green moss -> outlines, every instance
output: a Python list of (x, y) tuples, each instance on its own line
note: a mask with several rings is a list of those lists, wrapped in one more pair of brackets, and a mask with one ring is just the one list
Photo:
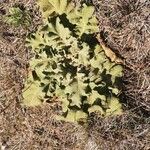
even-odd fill
[(27, 9), (22, 10), (18, 7), (17, 7), (13, 6), (15, 7), (9, 8), (9, 13), (4, 17), (4, 21), (9, 24), (11, 25), (18, 26), (22, 25), (25, 26), (29, 26), (31, 22), (31, 18), (29, 14), (29, 11), (25, 10)]

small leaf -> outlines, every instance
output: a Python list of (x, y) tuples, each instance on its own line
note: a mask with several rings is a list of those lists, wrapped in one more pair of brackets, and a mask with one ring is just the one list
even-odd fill
[(118, 98), (113, 97), (108, 99), (109, 103), (108, 105), (109, 109), (106, 110), (106, 116), (113, 115), (121, 115), (122, 113), (122, 108), (120, 107), (122, 107), (120, 103), (119, 102)]
[(85, 112), (81, 111), (77, 111), (76, 114), (76, 121), (81, 121), (85, 122), (88, 116)]
[(117, 65), (113, 67), (112, 67), (109, 72), (112, 76), (111, 79), (113, 84), (115, 81), (116, 77), (122, 77), (123, 75), (123, 67), (121, 65)]
[(74, 122), (76, 122), (76, 112), (74, 111), (70, 111), (72, 110), (68, 111), (68, 113), (65, 119), (65, 121)]
[(117, 88), (108, 87), (112, 92), (113, 93), (116, 95), (120, 94), (119, 93), (119, 89)]
[(95, 105), (91, 107), (88, 109), (89, 114), (90, 113), (97, 112), (101, 113), (102, 116), (104, 113), (103, 109), (99, 106), (97, 105)]
[(93, 92), (89, 95), (88, 102), (88, 103), (92, 105), (97, 99), (99, 99), (103, 101), (106, 101), (106, 97), (104, 95), (100, 95), (97, 91), (91, 91)]
[(69, 104), (69, 102), (66, 97), (61, 97), (62, 105), (62, 110), (63, 112), (67, 112)]
[(69, 0), (62, 0), (64, 1), (60, 0), (38, 0), (37, 3), (40, 7), (40, 9), (42, 13), (44, 20), (45, 20), (49, 17), (53, 17), (53, 15), (62, 15), (64, 13), (70, 14), (68, 13), (70, 13), (73, 8), (74, 10), (73, 4), (72, 6)]
[(29, 85), (26, 85), (26, 89), (24, 89), (23, 94), (23, 99), (24, 97), (23, 102), (23, 104), (27, 106), (37, 106), (43, 103), (42, 102), (42, 101), (44, 98), (45, 93), (43, 91), (42, 93), (42, 88), (40, 88), (39, 84), (35, 82)]
[(79, 54), (78, 59), (80, 64), (87, 66), (90, 64), (89, 59), (89, 53), (88, 49), (89, 51), (89, 46), (84, 43), (83, 45), (83, 49), (80, 50), (78, 56)]

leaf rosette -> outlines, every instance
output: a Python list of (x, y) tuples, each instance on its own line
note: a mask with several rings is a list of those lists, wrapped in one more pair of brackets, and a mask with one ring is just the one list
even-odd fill
[[(35, 55), (30, 62), (30, 69), (32, 73), (29, 74), (27, 81), (31, 81), (24, 86), (26, 90), (23, 94), (25, 105), (34, 106), (41, 104), (40, 99), (50, 99), (56, 96), (62, 103), (62, 116), (57, 116), (58, 119), (75, 122), (82, 121), (86, 121), (89, 114), (98, 111), (102, 116), (117, 115), (122, 113), (121, 105), (118, 96), (120, 92), (120, 89), (118, 85), (119, 80), (122, 76), (123, 68), (122, 66), (111, 61), (107, 56), (103, 48), (101, 47), (96, 39), (95, 35), (98, 31), (98, 24), (95, 16), (94, 15), (94, 9), (92, 6), (88, 6), (84, 4), (79, 8), (78, 7), (74, 9), (70, 1), (64, 0), (39, 0), (38, 3), (43, 14), (44, 21), (44, 25), (37, 30), (37, 32), (29, 36), (27, 43), (28, 47), (31, 47)], [(35, 93), (31, 96), (31, 89)], [(67, 21), (67, 24), (63, 21)], [(31, 82), (33, 86), (30, 86)]]

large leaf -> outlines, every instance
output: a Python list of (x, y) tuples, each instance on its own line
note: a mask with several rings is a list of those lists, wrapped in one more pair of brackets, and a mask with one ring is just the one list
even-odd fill
[(89, 34), (90, 32), (90, 34), (98, 32), (98, 22), (94, 16), (93, 18), (94, 11), (94, 7), (90, 6), (88, 6), (84, 4), (82, 9), (80, 8), (76, 9), (67, 15), (67, 17), (71, 23), (75, 24), (77, 26), (76, 29), (78, 35), (81, 36), (83, 35), (83, 33)]
[(37, 2), (40, 7), (40, 9), (42, 12), (44, 20), (48, 18), (48, 17), (51, 18), (56, 15), (60, 15), (65, 14), (67, 15), (67, 17), (71, 23), (76, 25), (77, 26), (76, 29), (78, 35), (80, 36), (84, 33), (93, 33), (98, 32), (98, 22), (94, 16), (93, 18), (94, 11), (94, 7), (85, 5), (85, 3), (82, 7), (82, 8), (76, 6), (75, 8), (71, 1), (72, 0), (38, 0), (38, 2)]
[(76, 50), (77, 48), (77, 42), (76, 38), (75, 38), (71, 35), (71, 31), (67, 28), (63, 26), (60, 22), (60, 18), (58, 17), (56, 18), (56, 22), (55, 24), (49, 23), (47, 23), (46, 30), (42, 29), (44, 28), (39, 28), (39, 29), (36, 33), (31, 35), (26, 41), (27, 41), (27, 46), (32, 47), (33, 50), (37, 52), (38, 52), (46, 46), (52, 46), (54, 50), (55, 49), (62, 49), (67, 46), (71, 46), (75, 47)]
[[(72, 106), (76, 106), (80, 108), (81, 106), (80, 107), (81, 103), (81, 97), (85, 95), (86, 95), (85, 90), (85, 89), (87, 86), (87, 84), (85, 83), (83, 83), (83, 78), (84, 78), (83, 74), (79, 73), (78, 74), (76, 80), (72, 83), (68, 84), (65, 89), (62, 89), (66, 95), (66, 101), (64, 101), (64, 98), (63, 101), (63, 103), (67, 103), (65, 102), (68, 101), (70, 101), (70, 105)], [(60, 94), (60, 96), (62, 100), (62, 96)], [(58, 90), (61, 91), (61, 89)]]
[(40, 7), (40, 9), (42, 13), (44, 19), (47, 19), (49, 17), (53, 17), (54, 15), (58, 15), (58, 14), (60, 15), (64, 13), (68, 13), (71, 12), (74, 7), (73, 6), (70, 2), (70, 0), (38, 0), (37, 3)]

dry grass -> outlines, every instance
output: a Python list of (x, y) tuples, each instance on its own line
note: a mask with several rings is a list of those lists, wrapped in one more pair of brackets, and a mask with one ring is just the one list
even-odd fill
[(128, 104), (132, 107), (132, 103), (136, 107), (143, 107), (146, 111), (150, 111), (150, 69), (149, 71), (150, 65), (150, 8), (150, 2), (147, 0), (104, 0), (106, 1), (98, 0), (93, 0), (96, 10), (98, 20), (99, 18), (100, 35), (100, 39), (109, 47), (113, 50), (120, 56), (124, 59), (125, 66), (124, 81), (124, 89), (123, 91)]
[(127, 112), (120, 116), (104, 118), (97, 114), (92, 114), (90, 119), (89, 120), (89, 131), (88, 129), (90, 136), (96, 141), (98, 146), (99, 144), (99, 149), (106, 150), (132, 150), (148, 150), (150, 147), (150, 120), (143, 117), (144, 116), (139, 116), (131, 112)]
[(87, 136), (85, 130), (82, 126), (75, 124), (62, 122), (54, 120), (54, 115), (59, 109), (59, 104), (56, 102), (49, 104), (48, 103), (40, 107), (34, 108), (26, 108), (21, 105), (21, 101), (22, 99), (21, 94), (23, 86), (23, 80), (26, 78), (27, 74), (28, 59), (30, 58), (30, 52), (25, 46), (25, 39), (29, 32), (35, 31), (37, 26), (41, 23), (40, 15), (36, 6), (35, 5), (35, 1), (31, 0), (27, 0), (21, 1), (16, 0), (14, 1), (6, 1), (0, 5), (0, 9), (3, 15), (8, 9), (16, 4), (20, 6), (24, 5), (23, 6), (30, 10), (31, 14), (33, 18), (31, 26), (29, 28), (25, 28), (21, 26), (16, 28), (8, 25), (3, 22), (2, 17), (0, 20), (1, 24), (0, 29), (0, 52), (1, 50), (0, 57), (0, 150), (2, 147), (8, 150), (16, 149), (17, 150), (53, 150), (68, 150), (72, 149), (76, 150), (83, 149)]
[[(55, 121), (54, 116), (60, 109), (58, 102), (48, 103), (36, 108), (25, 108), (20, 103), (22, 99), (21, 94), (23, 86), (23, 81), (27, 75), (28, 60), (30, 56), (30, 51), (25, 46), (25, 39), (29, 32), (35, 31), (37, 26), (41, 23), (40, 15), (36, 6), (34, 0), (18, 0), (12, 1), (8, 0), (4, 0), (0, 5), (0, 13), (3, 14), (9, 10), (7, 9), (16, 3), (24, 6), (31, 11), (31, 15), (34, 16), (31, 26), (28, 29), (23, 27), (14, 28), (3, 23), (2, 19), (0, 17), (0, 101), (0, 146), (5, 147), (6, 150), (72, 150), (121, 150), (146, 150), (150, 149), (150, 130), (149, 109), (150, 105), (149, 88), (149, 67), (150, 62), (149, 53), (149, 29), (149, 20), (145, 21), (148, 16), (149, 1), (143, 0), (144, 1), (137, 0), (137, 3), (131, 3), (130, 7), (131, 14), (129, 14), (123, 6), (129, 5), (128, 0), (107, 0), (103, 1), (99, 0), (98, 4), (96, 0), (93, 1), (97, 9), (97, 13), (100, 23), (101, 36), (107, 31), (107, 36), (102, 36), (105, 43), (113, 49), (120, 55), (125, 58), (126, 65), (125, 74), (123, 81), (124, 83), (123, 96), (126, 100), (125, 104), (126, 104), (125, 108), (128, 109), (122, 116), (103, 118), (96, 114), (92, 114), (89, 118), (87, 129), (77, 124)], [(113, 13), (113, 17), (107, 17), (110, 11)], [(141, 36), (136, 32), (141, 29)], [(132, 7), (140, 4), (141, 7)], [(133, 12), (138, 8), (137, 14)], [(73, 0), (76, 2), (79, 4), (79, 0)], [(123, 23), (121, 28), (118, 24)], [(119, 21), (116, 23), (112, 22)]]

